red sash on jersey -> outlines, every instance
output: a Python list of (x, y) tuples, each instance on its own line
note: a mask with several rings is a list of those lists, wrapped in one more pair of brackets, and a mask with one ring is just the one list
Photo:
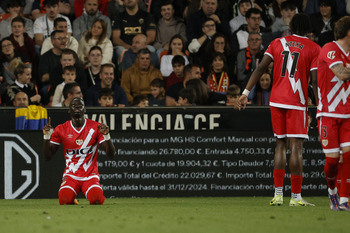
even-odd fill
[(215, 74), (216, 73), (212, 73), (212, 74), (208, 76), (207, 80), (207, 84), (210, 90), (214, 92), (221, 92), (226, 93), (229, 85), (230, 85), (229, 77), (228, 76), (226, 72), (222, 72), (221, 75), (218, 85), (217, 82), (217, 78)]

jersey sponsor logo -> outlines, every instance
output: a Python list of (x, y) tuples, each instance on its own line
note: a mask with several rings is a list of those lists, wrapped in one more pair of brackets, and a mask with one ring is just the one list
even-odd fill
[(141, 26), (137, 26), (139, 27), (125, 27), (124, 32), (126, 35), (130, 35), (142, 33), (142, 29)]
[(331, 59), (332, 61), (335, 57), (335, 51), (331, 51), (327, 53), (327, 58)]
[(76, 142), (76, 144), (80, 146), (81, 145), (83, 144), (83, 139), (77, 139)]
[(72, 156), (75, 155), (86, 155), (92, 152), (92, 148), (90, 147), (86, 147), (88, 148), (72, 149), (66, 149), (66, 155)]

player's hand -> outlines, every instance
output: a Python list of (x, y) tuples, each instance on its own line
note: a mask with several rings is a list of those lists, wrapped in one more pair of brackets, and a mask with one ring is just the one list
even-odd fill
[(49, 117), (48, 123), (44, 126), (42, 130), (43, 130), (43, 134), (46, 135), (50, 135), (52, 133), (53, 127), (51, 125), (51, 117)]
[(99, 130), (103, 135), (107, 135), (109, 132), (109, 127), (105, 124), (103, 123), (103, 119), (101, 123), (98, 127)]
[(244, 108), (245, 110), (248, 100), (247, 96), (242, 94), (239, 99), (238, 105), (237, 106), (240, 111), (241, 109), (242, 107), (244, 111)]

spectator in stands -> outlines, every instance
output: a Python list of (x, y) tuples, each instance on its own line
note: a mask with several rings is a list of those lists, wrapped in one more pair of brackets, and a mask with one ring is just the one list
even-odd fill
[(33, 38), (34, 34), (33, 33), (33, 23), (30, 19), (24, 18), (22, 11), (21, 3), (17, 0), (13, 0), (7, 3), (7, 10), (10, 15), (7, 19), (1, 21), (0, 24), (0, 40), (4, 38), (9, 36), (12, 32), (12, 27), (11, 23), (13, 19), (19, 16), (23, 18), (25, 26), (25, 32), (27, 33), (29, 37)]
[(148, 98), (149, 102), (149, 106), (165, 106), (165, 82), (163, 79), (157, 78), (155, 80), (154, 78), (150, 84), (151, 92), (151, 94)]
[(206, 83), (210, 91), (214, 92), (218, 92), (224, 94), (227, 92), (229, 85), (233, 83), (227, 72), (228, 68), (227, 67), (227, 63), (226, 58), (224, 54), (219, 52), (214, 54), (212, 62), (210, 66), (212, 71), (208, 74), (204, 75), (203, 81)]
[(98, 103), (99, 103), (101, 107), (115, 107), (118, 106), (113, 103), (114, 93), (111, 88), (101, 88), (98, 92)]
[(238, 85), (234, 84), (231, 84), (228, 88), (226, 95), (227, 97), (226, 105), (229, 106), (233, 106), (234, 109), (238, 109), (235, 105), (239, 100), (240, 95), (241, 91), (241, 90)]
[(195, 102), (194, 100), (195, 105), (200, 106), (223, 105), (226, 103), (227, 97), (226, 99), (226, 94), (222, 94), (217, 92), (211, 92), (206, 84), (200, 79), (191, 79), (186, 82), (186, 88), (190, 88), (194, 90), (195, 94)]
[(34, 23), (34, 36), (36, 44), (40, 47), (41, 47), (44, 40), (45, 39), (50, 36), (54, 28), (53, 21), (58, 17), (62, 17), (66, 19), (68, 28), (68, 34), (72, 33), (71, 23), (68, 17), (59, 14), (58, 1), (59, 0), (44, 0), (43, 5), (44, 5), (46, 10), (46, 14), (37, 18)]
[(29, 103), (28, 96), (25, 92), (21, 91), (17, 93), (16, 92), (13, 102), (13, 106), (16, 107), (28, 107)]
[(63, 89), (66, 84), (69, 83), (74, 82), (76, 78), (76, 68), (73, 66), (65, 66), (63, 69), (62, 77), (64, 81), (55, 88), (55, 91), (53, 96), (52, 105), (54, 106), (64, 101), (63, 93)]
[(154, 44), (154, 46), (157, 50), (158, 57), (163, 50), (168, 50), (169, 48), (169, 43), (171, 39), (174, 35), (181, 35), (182, 38), (184, 42), (184, 46), (187, 41), (186, 32), (186, 26), (184, 23), (183, 19), (181, 18), (174, 17), (174, 8), (172, 2), (173, 1), (167, 0), (166, 1), (162, 1), (161, 6), (161, 13), (162, 17), (159, 21), (157, 25), (157, 29), (156, 38)]
[[(320, 12), (319, 4), (319, 0), (307, 0), (305, 8), (304, 13), (311, 16), (312, 15)], [(336, 2), (336, 10), (338, 14), (338, 17), (340, 17), (346, 14), (346, 13), (349, 14), (348, 9), (349, 1), (347, 0), (334, 0), (332, 1)]]
[[(132, 44), (130, 48), (124, 53), (122, 60), (122, 67), (123, 71), (124, 71), (129, 68), (135, 63), (137, 56), (138, 52), (142, 49), (146, 49), (147, 47), (147, 37), (143, 34), (136, 34), (132, 40)], [(151, 63), (155, 68), (159, 68), (159, 61), (158, 57), (155, 52), (151, 52)]]
[(254, 32), (250, 32), (247, 41), (248, 47), (240, 51), (237, 56), (237, 81), (240, 88), (243, 89), (246, 85), (251, 75), (256, 68), (263, 55), (263, 51), (261, 48), (262, 42), (262, 38), (259, 32), (252, 31)]
[(281, 4), (281, 15), (282, 15), (279, 19), (279, 17), (276, 18), (274, 23), (271, 26), (272, 33), (273, 32), (282, 32), (282, 36), (286, 36), (291, 35), (291, 33), (289, 25), (294, 15), (296, 14), (297, 10), (296, 5), (291, 1), (286, 1)]
[(281, 10), (281, 6), (282, 2), (288, 1), (286, 0), (272, 0), (272, 1), (269, 8), (268, 9), (268, 14), (271, 19), (273, 25), (274, 21), (275, 23), (276, 18), (280, 18), (282, 17)]
[(141, 95), (136, 95), (133, 100), (132, 106), (137, 107), (144, 108), (149, 106), (149, 102), (147, 97), (145, 95), (139, 94)]
[(84, 10), (83, 14), (79, 17), (76, 18), (73, 22), (73, 35), (78, 41), (83, 37), (84, 33), (85, 33), (90, 30), (97, 19), (101, 19), (105, 22), (106, 26), (107, 39), (111, 37), (111, 22), (110, 18), (104, 15), (98, 10), (99, 4), (99, 0), (85, 0), (84, 6)]
[(141, 49), (137, 55), (136, 63), (135, 63), (122, 74), (121, 85), (125, 92), (127, 96), (129, 103), (133, 103), (133, 97), (140, 94), (148, 96), (147, 95), (151, 94), (150, 85), (153, 79), (158, 78), (163, 79), (162, 75), (158, 68), (154, 68), (151, 64), (150, 51), (147, 49)]
[(166, 79), (166, 83), (165, 90), (169, 90), (167, 89), (174, 84), (179, 83), (177, 82), (182, 82), (184, 78), (184, 74), (183, 72), (185, 65), (185, 59), (183, 56), (179, 55), (175, 55), (171, 62), (172, 64), (173, 71)]
[(88, 54), (90, 50), (93, 46), (97, 46), (101, 47), (103, 56), (102, 60), (102, 64), (112, 62), (113, 48), (112, 42), (111, 41), (107, 36), (107, 25), (104, 21), (103, 19), (96, 19), (89, 30), (81, 38), (79, 42), (78, 56), (80, 61), (85, 65), (89, 62), (88, 58)]
[(182, 56), (185, 60), (185, 65), (189, 64), (189, 61), (187, 55), (186, 57), (186, 53), (184, 41), (181, 35), (176, 34), (171, 38), (169, 48), (167, 54), (162, 56), (160, 62), (160, 70), (163, 76), (163, 77), (167, 77), (172, 73), (173, 69), (172, 64), (172, 60), (174, 56), (178, 55)]
[(333, 0), (319, 0), (319, 13), (314, 14), (310, 16), (311, 21), (313, 26), (313, 33), (315, 34), (316, 38), (316, 43), (318, 43), (321, 47), (325, 44), (334, 40), (334, 33), (333, 31), (335, 22), (339, 19), (337, 12), (336, 6), (336, 2)]
[[(75, 17), (77, 18), (81, 16), (84, 12), (84, 4), (85, 0), (74, 0), (74, 4), (73, 2), (74, 7)], [(107, 16), (108, 6), (109, 8), (108, 3), (111, 0), (99, 0), (98, 3), (99, 8), (98, 9), (103, 15)], [(113, 19), (112, 17), (111, 19)]]
[(121, 87), (115, 83), (114, 82), (115, 78), (114, 73), (114, 65), (109, 63), (101, 65), (100, 79), (101, 81), (88, 89), (86, 101), (86, 106), (100, 106), (99, 102), (98, 101), (98, 93), (101, 89), (106, 88), (113, 90), (114, 94), (114, 99), (113, 103), (117, 106), (119, 107), (123, 107), (128, 105), (128, 101), (125, 92), (122, 87)]
[(9, 106), (13, 105), (13, 102), (15, 98), (16, 93), (21, 92), (25, 92), (29, 98), (30, 102), (30, 104), (40, 104), (41, 100), (41, 96), (38, 93), (38, 91), (35, 85), (30, 81), (32, 76), (31, 75), (31, 67), (29, 64), (25, 64), (18, 58), (17, 57), (10, 62), (14, 64), (9, 64), (16, 68), (15, 69), (14, 73), (16, 77), (15, 83), (11, 84), (7, 89), (7, 99), (6, 103), (8, 107)]
[(18, 51), (16, 51), (12, 41), (8, 38), (4, 38), (0, 43), (1, 47), (0, 60), (1, 67), (1, 71), (3, 78), (3, 85), (5, 85), (5, 87), (14, 83), (16, 79), (16, 77), (14, 73), (14, 68), (9, 68), (9, 64), (12, 60), (16, 58), (20, 58), (23, 63), (29, 63), (29, 59)]
[(185, 66), (183, 73), (184, 73), (184, 78), (182, 82), (179, 82), (170, 86), (166, 93), (166, 106), (177, 106), (178, 96), (180, 90), (186, 87), (186, 82), (191, 79), (200, 79), (201, 77), (201, 71), (199, 65), (192, 64), (188, 64), (190, 65)]
[(72, 83), (68, 83), (64, 86), (63, 91), (64, 101), (56, 105), (53, 105), (53, 107), (69, 107), (71, 101), (75, 98), (83, 98), (83, 95), (81, 90), (79, 84), (75, 82), (70, 82)]
[(179, 95), (178, 101), (177, 102), (178, 106), (191, 106), (195, 105), (195, 101), (196, 95), (195, 97), (195, 92), (192, 88), (188, 88), (188, 87), (180, 90), (178, 95)]
[[(32, 9), (31, 14), (33, 18), (33, 20), (35, 20), (40, 17), (45, 15), (46, 11), (46, 8), (45, 1), (41, 0), (34, 0), (33, 4), (32, 5)], [(70, 14), (71, 10), (70, 0), (57, 0), (58, 7), (58, 11), (60, 14), (67, 15), (67, 16)]]
[(99, 77), (101, 69), (102, 59), (103, 58), (102, 49), (98, 46), (94, 46), (90, 49), (88, 57), (89, 62), (87, 67), (84, 68), (86, 72), (87, 82), (87, 86), (88, 88), (95, 85), (100, 82), (100, 78)]
[(264, 73), (259, 80), (259, 81), (256, 85), (255, 91), (255, 95), (253, 98), (253, 104), (260, 106), (267, 106), (269, 105), (271, 89), (272, 87), (272, 76), (268, 73)]
[[(110, 19), (113, 19), (118, 15), (124, 12), (125, 11), (125, 7), (123, 3), (123, 0), (110, 0), (108, 3), (107, 10), (108, 14), (107, 14)], [(147, 8), (144, 1), (143, 0), (139, 0), (138, 2), (138, 6), (140, 10), (147, 12)]]
[[(152, 16), (152, 15), (147, 12), (140, 10), (138, 6), (138, 0), (130, 0), (124, 1), (125, 9), (126, 11), (115, 17), (112, 27), (113, 30), (112, 35), (114, 45), (116, 45), (116, 55), (119, 59), (123, 51), (130, 48), (132, 43), (132, 40), (134, 36), (141, 33), (147, 36), (147, 40), (146, 41), (147, 45), (152, 45), (155, 40), (156, 34), (156, 25)], [(153, 46), (147, 46), (153, 53), (155, 49)]]
[[(74, 37), (69, 34), (68, 33), (68, 24), (65, 18), (59, 17), (54, 20), (54, 30), (58, 30), (63, 31), (66, 35), (67, 38), (66, 43), (66, 47), (64, 48), (68, 48), (76, 52), (77, 54), (78, 50), (78, 46), (79, 46), (78, 42)], [(47, 37), (44, 41), (41, 48), (41, 55), (53, 48), (53, 45), (50, 37)]]
[(192, 14), (189, 18), (186, 29), (187, 39), (187, 41), (191, 41), (196, 38), (198, 38), (202, 36), (202, 32), (201, 27), (206, 19), (209, 18), (213, 19), (216, 25), (216, 31), (220, 33), (222, 33), (228, 37), (230, 34), (230, 29), (228, 19), (226, 15), (217, 9), (217, 0), (203, 0), (202, 3), (202, 9)]

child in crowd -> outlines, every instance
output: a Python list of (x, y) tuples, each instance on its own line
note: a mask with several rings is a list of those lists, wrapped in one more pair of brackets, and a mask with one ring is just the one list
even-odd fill
[(76, 78), (76, 68), (73, 66), (65, 66), (63, 69), (62, 77), (64, 80), (64, 82), (63, 82), (56, 87), (52, 102), (52, 106), (55, 106), (60, 103), (64, 101), (63, 90), (64, 86), (68, 83), (74, 82)]
[(117, 105), (113, 104), (114, 92), (109, 88), (101, 88), (98, 92), (98, 103), (99, 103), (101, 107), (114, 107)]
[[(239, 101), (240, 93), (241, 91), (238, 85), (234, 84), (232, 84), (228, 87), (227, 94), (227, 100), (226, 105), (229, 106), (235, 106), (234, 104), (234, 103)], [(233, 107), (235, 108), (237, 107)]]
[(147, 97), (143, 95), (138, 95), (133, 98), (133, 102), (132, 106), (137, 107), (144, 108), (149, 106), (149, 102)]
[(185, 65), (185, 60), (183, 56), (179, 55), (175, 55), (172, 60), (172, 64), (173, 72), (168, 76), (166, 80), (166, 84), (165, 89), (168, 90), (168, 88), (174, 84), (178, 83), (183, 81), (183, 72)]
[(194, 100), (195, 102), (195, 93), (193, 89), (191, 88), (183, 88), (179, 93), (178, 105), (181, 106), (191, 106), (195, 105)]
[(149, 101), (149, 106), (165, 106), (165, 82), (163, 79), (157, 78), (155, 80), (154, 78), (150, 84), (151, 92), (151, 94), (148, 99)]

